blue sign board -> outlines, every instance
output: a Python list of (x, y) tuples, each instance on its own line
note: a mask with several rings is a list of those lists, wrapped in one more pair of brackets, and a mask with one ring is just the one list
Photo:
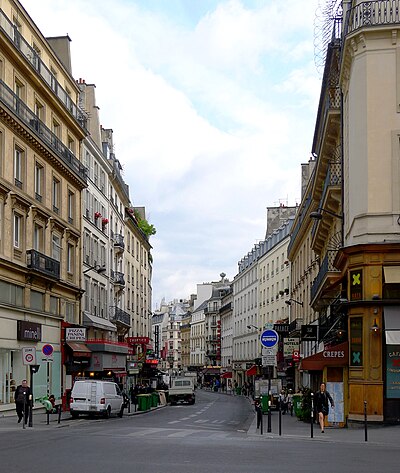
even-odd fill
[(262, 333), (260, 337), (260, 341), (263, 346), (267, 348), (273, 348), (278, 343), (279, 337), (278, 333), (274, 330), (272, 329), (268, 329), (263, 332)]
[(42, 349), (42, 353), (46, 356), (51, 356), (53, 354), (53, 350), (54, 350), (52, 345), (48, 344), (45, 344)]

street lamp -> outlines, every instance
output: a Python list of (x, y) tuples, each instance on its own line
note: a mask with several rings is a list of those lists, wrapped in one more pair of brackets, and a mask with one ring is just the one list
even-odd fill
[(310, 218), (317, 220), (321, 220), (323, 217), (322, 212), (324, 212), (330, 215), (340, 219), (343, 219), (343, 215), (339, 214), (337, 214), (327, 209), (321, 208), (319, 208), (315, 211), (310, 213)]
[(96, 265), (88, 268), (83, 271), (83, 274), (85, 274), (90, 271), (93, 270), (97, 272), (98, 274), (102, 274), (106, 272), (106, 267), (105, 265), (101, 266), (100, 265)]
[(293, 302), (294, 303), (298, 304), (303, 307), (303, 302), (295, 300), (296, 299), (291, 298), (287, 300), (286, 299), (285, 304), (288, 304), (286, 305), (291, 306)]

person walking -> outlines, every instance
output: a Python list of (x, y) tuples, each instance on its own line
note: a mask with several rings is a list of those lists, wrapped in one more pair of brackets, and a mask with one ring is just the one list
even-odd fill
[[(21, 385), (17, 386), (14, 396), (16, 406), (16, 410), (18, 418), (18, 422), (19, 424), (24, 416), (25, 416), (24, 422), (27, 423), (28, 419), (30, 400), (32, 392), (30, 388), (27, 383), (27, 380), (22, 380)], [(25, 407), (25, 412), (23, 411)]]
[(326, 389), (326, 385), (323, 381), (320, 386), (320, 390), (316, 393), (315, 400), (316, 406), (316, 410), (318, 414), (318, 418), (321, 430), (321, 433), (324, 433), (324, 422), (325, 418), (329, 413), (329, 402), (333, 408), (334, 406), (334, 401), (329, 393)]
[(261, 402), (259, 398), (257, 398), (254, 400), (255, 412), (256, 410), (257, 427), (255, 428), (259, 429), (261, 425), (262, 421), (262, 411)]

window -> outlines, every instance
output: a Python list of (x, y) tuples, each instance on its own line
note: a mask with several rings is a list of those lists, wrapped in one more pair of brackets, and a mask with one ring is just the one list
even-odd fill
[(67, 272), (72, 274), (74, 271), (74, 247), (72, 244), (68, 243), (67, 250)]
[(74, 218), (75, 196), (73, 192), (69, 190), (68, 193), (68, 199), (67, 203), (68, 209), (68, 221), (71, 225), (73, 222)]
[(52, 235), (52, 256), (55, 260), (60, 261), (61, 259), (61, 241), (59, 235), (58, 235), (54, 233)]
[(44, 294), (40, 292), (32, 290), (30, 292), (31, 297), (31, 301), (30, 305), (31, 309), (39, 310), (43, 311), (44, 303)]
[(66, 313), (65, 318), (66, 316), (66, 321), (70, 323), (74, 323), (75, 321), (75, 304), (71, 302), (66, 302), (65, 306), (66, 308)]
[(50, 313), (54, 314), (55, 315), (59, 315), (59, 302), (60, 302), (58, 297), (50, 296)]
[(74, 155), (75, 153), (75, 142), (68, 134), (68, 138), (67, 140), (68, 144), (68, 148)]
[(34, 225), (33, 240), (33, 246), (36, 251), (43, 252), (44, 242), (44, 232), (43, 227), (35, 223)]
[(15, 185), (21, 189), (22, 189), (23, 185), (23, 178), (24, 154), (22, 150), (18, 147), (15, 147), (14, 152), (14, 179)]
[(53, 119), (52, 126), (52, 131), (58, 139), (61, 139), (61, 127), (57, 120)]
[(44, 173), (44, 169), (42, 165), (38, 162), (35, 162), (35, 168), (34, 172), (35, 174), (34, 178), (35, 194), (35, 198), (40, 202), (42, 201), (43, 191)]
[(59, 213), (60, 193), (60, 189), (61, 185), (59, 180), (57, 178), (53, 177), (52, 188), (52, 197), (53, 211), (58, 214)]
[(36, 99), (34, 105), (34, 112), (37, 118), (43, 122), (45, 121), (44, 110), (44, 106), (40, 101)]
[(14, 247), (20, 249), (21, 249), (22, 245), (22, 216), (18, 214), (14, 214)]
[(19, 306), (23, 306), (23, 287), (8, 283), (4, 281), (0, 281), (0, 301), (7, 303), (12, 304)]

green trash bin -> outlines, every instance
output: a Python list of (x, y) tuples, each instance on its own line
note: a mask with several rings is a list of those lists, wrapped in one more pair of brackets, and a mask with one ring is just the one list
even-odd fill
[(149, 394), (142, 394), (137, 396), (138, 404), (138, 410), (141, 411), (145, 411), (150, 409), (151, 405), (151, 395)]
[(262, 412), (263, 414), (267, 414), (268, 412), (269, 405), (268, 400), (268, 394), (265, 394), (260, 397), (261, 402), (261, 406)]
[(151, 407), (157, 407), (159, 402), (159, 396), (157, 392), (153, 392), (152, 394), (151, 392)]
[(237, 387), (236, 389), (236, 393), (237, 395), (241, 395), (241, 387)]
[(303, 395), (301, 394), (294, 394), (293, 397), (293, 406), (294, 412), (297, 417), (302, 417), (303, 410), (302, 407), (302, 399)]

